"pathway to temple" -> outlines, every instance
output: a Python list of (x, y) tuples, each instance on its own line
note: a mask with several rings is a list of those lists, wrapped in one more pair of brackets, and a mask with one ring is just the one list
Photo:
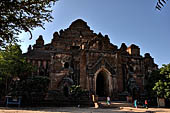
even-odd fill
[(137, 109), (132, 107), (128, 107), (112, 108), (103, 109), (101, 108), (96, 108), (98, 109), (91, 107), (86, 108), (70, 107), (51, 107), (35, 108), (9, 108), (1, 107), (0, 109), (0, 113), (135, 113), (133, 112), (142, 113), (170, 113), (170, 109), (164, 108), (151, 108), (147, 109), (141, 108), (137, 108)]

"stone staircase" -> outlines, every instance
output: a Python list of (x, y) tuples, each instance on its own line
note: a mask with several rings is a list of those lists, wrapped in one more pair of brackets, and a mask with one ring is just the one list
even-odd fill
[(127, 101), (112, 101), (110, 105), (107, 104), (106, 101), (98, 101), (98, 104), (99, 108), (115, 108), (128, 107), (132, 107), (133, 104), (131, 103), (125, 102)]
[(92, 98), (94, 105), (95, 108), (116, 108), (127, 107), (131, 107), (134, 105), (131, 103), (126, 102), (128, 101), (111, 101), (111, 103), (109, 106), (106, 101), (107, 100), (106, 97), (100, 97), (93, 95)]
[(59, 93), (54, 92), (52, 95), (52, 93), (48, 94), (48, 95), (42, 103), (41, 101), (42, 106), (57, 107), (79, 107), (77, 106), (82, 107), (89, 107), (93, 106), (93, 103), (90, 97), (88, 96), (90, 95), (84, 95), (78, 98), (75, 98), (70, 96), (66, 97), (63, 95)]

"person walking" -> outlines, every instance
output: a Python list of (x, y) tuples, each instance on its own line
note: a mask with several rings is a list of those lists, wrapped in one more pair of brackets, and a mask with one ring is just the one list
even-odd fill
[(137, 100), (135, 98), (134, 103), (134, 107), (137, 108)]

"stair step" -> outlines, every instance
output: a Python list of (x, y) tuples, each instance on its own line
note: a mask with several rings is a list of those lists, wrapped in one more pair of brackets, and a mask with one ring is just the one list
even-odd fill
[(133, 106), (132, 103), (123, 102), (115, 101), (117, 102), (114, 101), (110, 103), (112, 104), (108, 105), (105, 101), (99, 101), (98, 103), (99, 107), (104, 108), (114, 108), (127, 107), (132, 107)]

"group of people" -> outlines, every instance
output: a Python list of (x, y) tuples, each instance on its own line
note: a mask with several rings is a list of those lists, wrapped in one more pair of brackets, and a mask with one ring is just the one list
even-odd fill
[[(143, 104), (143, 108), (144, 107), (148, 109), (148, 101), (146, 99)], [(134, 101), (134, 107), (137, 108), (138, 108), (138, 102), (136, 98)], [(109, 106), (111, 104), (110, 97), (107, 97), (107, 101), (106, 101)]]
[[(143, 108), (144, 107), (148, 109), (148, 101), (146, 99), (143, 104)], [(138, 102), (136, 98), (134, 101), (134, 107), (137, 108), (138, 108)]]

